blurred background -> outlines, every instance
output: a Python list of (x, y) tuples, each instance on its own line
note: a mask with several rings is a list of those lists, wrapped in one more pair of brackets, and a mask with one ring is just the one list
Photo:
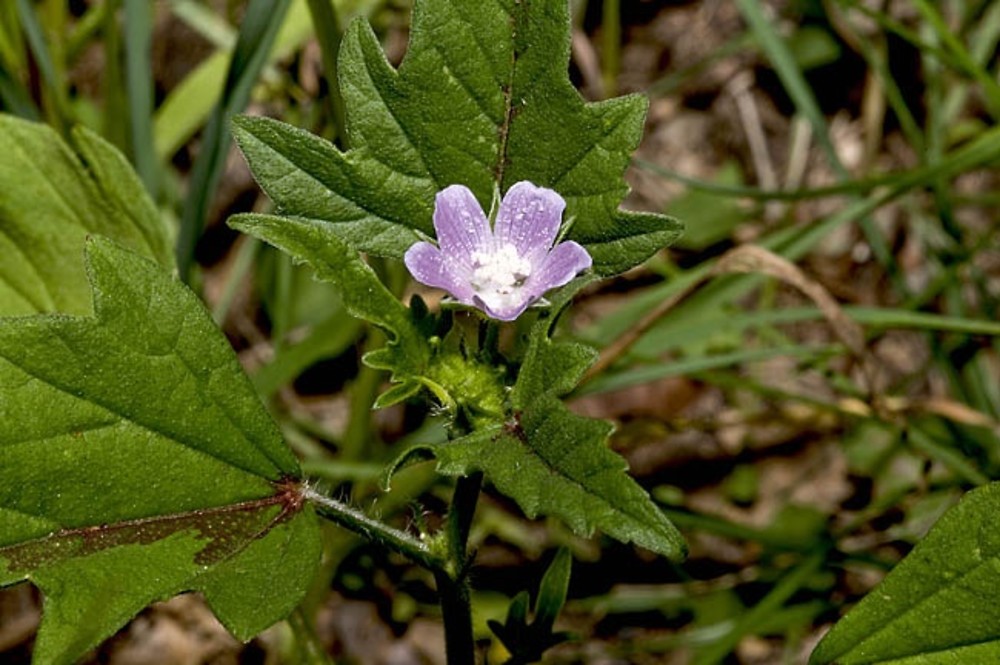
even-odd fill
[[(551, 663), (803, 663), (825, 630), (885, 575), (964, 492), (1000, 473), (1000, 322), (1000, 84), (998, 78), (999, 3), (986, 0), (709, 0), (703, 1), (575, 0), (570, 76), (588, 100), (640, 92), (651, 99), (645, 136), (626, 177), (633, 189), (625, 207), (671, 213), (687, 224), (681, 243), (625, 275), (596, 285), (580, 297), (562, 333), (613, 351), (613, 362), (572, 396), (572, 409), (617, 423), (612, 445), (689, 540), (692, 555), (680, 566), (611, 540), (577, 538), (556, 521), (527, 521), (512, 503), (487, 489), (471, 539), (479, 550), (473, 577), (477, 633), (493, 663), (504, 656), (486, 628), (521, 588), (535, 589), (556, 548), (569, 547), (575, 559), (567, 607), (559, 625), (577, 638), (549, 653)], [(310, 474), (332, 492), (403, 526), (441, 514), (450, 490), (425, 464), (405, 471), (384, 497), (376, 488), (381, 467), (404, 440), (443, 438), (441, 424), (413, 405), (371, 412), (385, 377), (360, 365), (360, 355), (384, 342), (377, 333), (347, 317), (334, 290), (282, 255), (225, 227), (228, 214), (269, 208), (231, 142), (226, 121), (236, 112), (272, 116), (341, 143), (345, 118), (334, 77), (339, 39), (350, 20), (369, 19), (394, 64), (404, 55), (411, 3), (404, 0), (11, 0), (0, 3), (0, 110), (50, 125), (63, 135), (77, 123), (94, 129), (126, 154), (175, 233), (181, 275), (203, 298)], [(430, 576), (330, 526), (321, 578), (305, 604), (309, 622), (282, 623), (245, 646), (229, 637), (196, 595), (152, 606), (89, 657), (92, 663), (299, 663), (303, 643), (318, 641), (335, 663), (443, 663), (442, 631)], [(28, 663), (40, 609), (38, 593), (23, 585), (0, 592), (0, 662)], [(380, 261), (375, 266), (401, 298), (414, 291), (400, 265)], [(726, 253), (748, 242), (764, 248), (736, 266)]]

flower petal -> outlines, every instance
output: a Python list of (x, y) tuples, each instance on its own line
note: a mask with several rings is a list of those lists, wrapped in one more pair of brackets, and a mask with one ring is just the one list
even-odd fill
[(479, 203), (469, 189), (462, 185), (452, 185), (437, 193), (433, 220), (439, 245), (442, 251), (449, 261), (457, 261), (466, 269), (471, 270), (473, 253), (477, 251), (492, 251), (493, 243), (493, 235), (486, 217)]
[(459, 301), (471, 304), (474, 293), (467, 275), (439, 249), (430, 243), (426, 242), (417, 242), (408, 249), (404, 256), (404, 263), (409, 271), (417, 281), (427, 286), (443, 289)]
[(514, 245), (520, 254), (536, 265), (551, 247), (558, 233), (566, 204), (562, 197), (553, 190), (537, 186), (527, 181), (521, 181), (512, 186), (506, 193), (502, 201), (496, 218), (495, 235), (498, 243), (509, 243)]
[(512, 321), (519, 317), (532, 303), (535, 299), (526, 299), (517, 304), (514, 304), (508, 307), (494, 309), (490, 307), (477, 295), (473, 297), (472, 304), (483, 311), (489, 316), (494, 319), (502, 321)]
[(544, 257), (541, 267), (531, 275), (523, 287), (527, 299), (533, 301), (545, 294), (549, 290), (566, 284), (581, 272), (591, 267), (592, 259), (588, 252), (580, 245), (573, 241), (567, 241), (559, 244)]

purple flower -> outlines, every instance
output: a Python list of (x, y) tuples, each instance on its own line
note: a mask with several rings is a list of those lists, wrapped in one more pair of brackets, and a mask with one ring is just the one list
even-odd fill
[(479, 204), (469, 189), (461, 185), (452, 185), (437, 193), (433, 219), (439, 246), (426, 242), (416, 242), (404, 255), (405, 264), (416, 280), (428, 286), (444, 289), (459, 302), (477, 307), (493, 318), (505, 321), (514, 320), (547, 291), (565, 284), (582, 271), (591, 267), (592, 261), (586, 250), (576, 242), (566, 241), (553, 247), (566, 203), (555, 191), (521, 181), (512, 186), (502, 199), (493, 230)]

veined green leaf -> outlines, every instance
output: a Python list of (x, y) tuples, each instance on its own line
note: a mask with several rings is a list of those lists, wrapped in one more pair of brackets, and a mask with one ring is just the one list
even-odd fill
[(404, 453), (389, 470), (390, 474), (409, 461), (433, 456), (437, 459), (439, 472), (462, 477), (481, 470), (501, 493), (514, 499), (528, 516), (555, 515), (581, 535), (590, 535), (596, 528), (621, 541), (632, 542), (674, 559), (683, 558), (686, 548), (681, 535), (645, 492), (626, 472), (627, 462), (606, 446), (611, 424), (571, 413), (556, 396), (570, 391), (597, 354), (587, 346), (565, 342), (552, 342), (546, 335), (548, 321), (536, 322), (529, 347), (511, 395), (512, 420), (501, 425), (484, 427), (460, 439), (433, 446), (418, 446)]
[(947, 512), (911, 553), (870, 593), (827, 634), (812, 655), (810, 663), (921, 665), (953, 663), (986, 663), (1000, 661), (1000, 605), (996, 602), (1000, 589), (1000, 533), (996, 528), (996, 516), (1000, 508), (1000, 483), (994, 483), (969, 492), (959, 504)]
[(55, 311), (71, 314), (88, 314), (91, 300), (84, 272), (82, 241), (87, 234), (105, 235), (158, 261), (164, 268), (173, 269), (170, 233), (124, 156), (91, 131), (81, 128), (74, 131), (75, 154), (50, 127), (0, 114), (0, 206), (0, 289), (0, 314), (26, 314)]
[(632, 542), (673, 559), (681, 559), (686, 551), (682, 537), (646, 493), (628, 474), (625, 460), (607, 448), (606, 441), (611, 429), (611, 424), (573, 414), (557, 398), (545, 396), (519, 415), (519, 421), (493, 429), (485, 429), (430, 449), (438, 464), (438, 471), (448, 475), (464, 476), (482, 470), (501, 493), (514, 499), (529, 518), (545, 515), (557, 516), (579, 535), (591, 535), (595, 528), (623, 542)]
[(540, 321), (533, 327), (531, 340), (515, 385), (512, 392), (511, 399), (515, 409), (522, 410), (530, 407), (534, 400), (545, 395), (559, 396), (570, 392), (577, 384), (585, 372), (597, 359), (597, 351), (591, 347), (576, 342), (554, 341), (548, 338), (545, 330), (547, 321)]
[(339, 65), (351, 150), (343, 153), (326, 141), (276, 121), (245, 117), (234, 120), (234, 133), (258, 181), (284, 215), (323, 220), (348, 243), (361, 251), (399, 258), (421, 233), (431, 235), (434, 193), (456, 182), (469, 186), (487, 210), (497, 188), (504, 192), (515, 182), (526, 180), (557, 190), (567, 201), (566, 217), (574, 220), (568, 237), (583, 244), (593, 256), (595, 272), (605, 275), (618, 273), (642, 261), (678, 236), (680, 224), (666, 216), (617, 210), (627, 188), (621, 176), (639, 140), (647, 104), (645, 97), (629, 96), (592, 104), (584, 102), (567, 78), (570, 25), (566, 1), (522, 2), (510, 0), (418, 0), (415, 5), (409, 50), (398, 71), (391, 68), (371, 28), (362, 21), (353, 22), (343, 39)]
[(47, 315), (0, 319), (0, 586), (30, 579), (45, 593), (45, 609), (34, 656), (37, 663), (71, 663), (151, 602), (188, 590), (201, 590), (223, 623), (239, 638), (247, 639), (288, 614), (304, 594), (320, 554), (317, 520), (303, 501), (297, 482), (299, 466), (259, 401), (227, 343), (196, 296), (148, 260), (96, 237), (87, 244), (87, 265), (94, 296), (94, 318)]

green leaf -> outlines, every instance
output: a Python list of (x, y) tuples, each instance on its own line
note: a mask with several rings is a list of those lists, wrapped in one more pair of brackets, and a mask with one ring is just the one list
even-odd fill
[(483, 430), (431, 449), (438, 462), (438, 471), (446, 475), (463, 476), (483, 471), (500, 492), (514, 499), (529, 518), (550, 515), (558, 517), (579, 535), (589, 536), (596, 528), (623, 542), (632, 542), (673, 559), (682, 559), (685, 549), (682, 537), (639, 485), (626, 474), (626, 461), (605, 446), (612, 427), (607, 423), (574, 415), (556, 398), (545, 396), (520, 415), (520, 422), (503, 427)]
[[(471, 434), (439, 445), (421, 444), (407, 449), (387, 468), (382, 482), (387, 488), (392, 474), (414, 461), (436, 457), (438, 472), (459, 477), (482, 471), (500, 492), (513, 499), (530, 518), (546, 514), (560, 518), (578, 534), (589, 536), (596, 528), (623, 542), (632, 542), (674, 559), (683, 558), (686, 547), (680, 534), (645, 491), (626, 472), (627, 462), (606, 446), (612, 428), (609, 423), (572, 414), (557, 397), (571, 390), (596, 356), (594, 349), (575, 343), (551, 341), (546, 334), (551, 323), (546, 318), (536, 323), (516, 381), (510, 392), (510, 412), (505, 423), (501, 414), (489, 413), (474, 422), (476, 429)], [(464, 395), (471, 390), (467, 387), (453, 394)]]
[(523, 410), (530, 407), (534, 400), (544, 395), (560, 396), (570, 392), (577, 384), (585, 372), (597, 359), (597, 351), (591, 347), (574, 342), (554, 341), (546, 336), (546, 321), (540, 321), (533, 326), (531, 340), (515, 385), (512, 391), (511, 399), (515, 409)]
[(355, 21), (345, 33), (338, 62), (351, 149), (342, 153), (329, 142), (273, 120), (246, 117), (234, 119), (234, 134), (258, 181), (283, 214), (326, 221), (347, 242), (362, 251), (397, 258), (422, 234), (433, 235), (431, 218), (435, 193), (454, 182), (468, 186), (487, 209), (497, 188), (503, 191), (525, 179), (556, 190), (567, 200), (566, 217), (575, 219), (568, 237), (581, 243), (592, 253), (596, 273), (610, 275), (632, 267), (678, 237), (680, 225), (668, 216), (620, 211), (617, 207), (628, 190), (621, 176), (640, 139), (648, 101), (639, 95), (586, 104), (568, 80), (570, 18), (566, 1), (524, 2), (512, 0), (419, 0), (415, 3), (409, 50), (397, 72), (390, 66), (370, 26)]
[(994, 483), (969, 492), (960, 503), (945, 514), (916, 548), (870, 593), (827, 634), (812, 655), (810, 663), (839, 663), (843, 665), (890, 663), (894, 665), (930, 665), (940, 663), (986, 663), (1000, 660), (1000, 553), (1000, 532), (996, 527), (996, 516), (1000, 510), (1000, 483)]
[(107, 236), (158, 261), (164, 268), (173, 269), (170, 237), (161, 217), (123, 156), (93, 132), (82, 128), (72, 132), (78, 153), (74, 153), (51, 128), (0, 114), (0, 234), (0, 315), (58, 311), (71, 314), (85, 314), (90, 312), (90, 295), (85, 277), (83, 257), (83, 240), (89, 233)]
[(255, 214), (247, 214), (231, 217), (229, 223), (232, 227), (259, 238), (308, 263), (315, 271), (318, 278), (335, 283), (342, 289), (344, 304), (350, 314), (379, 326), (389, 334), (390, 340), (386, 347), (366, 356), (366, 362), (375, 368), (392, 370), (395, 379), (401, 381), (410, 376), (419, 376), (427, 364), (430, 351), (424, 338), (416, 328), (408, 310), (380, 281), (372, 269), (362, 260), (357, 251), (344, 242), (333, 230), (329, 224), (314, 220)]
[(535, 606), (536, 624), (546, 632), (550, 632), (556, 620), (566, 601), (572, 566), (572, 557), (569, 550), (562, 547), (557, 553), (545, 574), (540, 584)]
[(95, 232), (119, 242), (158, 262), (164, 269), (174, 270), (173, 243), (172, 233), (128, 161), (109, 143), (93, 132), (81, 126), (72, 133), (75, 146), (93, 181), (97, 198), (110, 208), (110, 215), (116, 226), (98, 227)]
[(45, 608), (34, 655), (37, 663), (71, 663), (153, 601), (187, 590), (202, 591), (222, 622), (240, 639), (247, 639), (289, 613), (303, 596), (320, 556), (317, 521), (297, 486), (298, 464), (256, 396), (232, 352), (195, 295), (163, 273), (154, 263), (96, 237), (87, 243), (87, 266), (94, 297), (94, 318), (53, 315), (0, 319), (0, 586), (30, 579), (45, 593)]
[(552, 629), (555, 621), (565, 602), (571, 570), (572, 558), (568, 549), (562, 548), (558, 552), (543, 577), (535, 604), (535, 620), (529, 624), (527, 620), (528, 592), (522, 591), (511, 601), (504, 624), (494, 620), (487, 622), (490, 628), (511, 654), (511, 659), (507, 661), (509, 665), (540, 661), (546, 650), (568, 639), (570, 634), (562, 632), (553, 633)]

